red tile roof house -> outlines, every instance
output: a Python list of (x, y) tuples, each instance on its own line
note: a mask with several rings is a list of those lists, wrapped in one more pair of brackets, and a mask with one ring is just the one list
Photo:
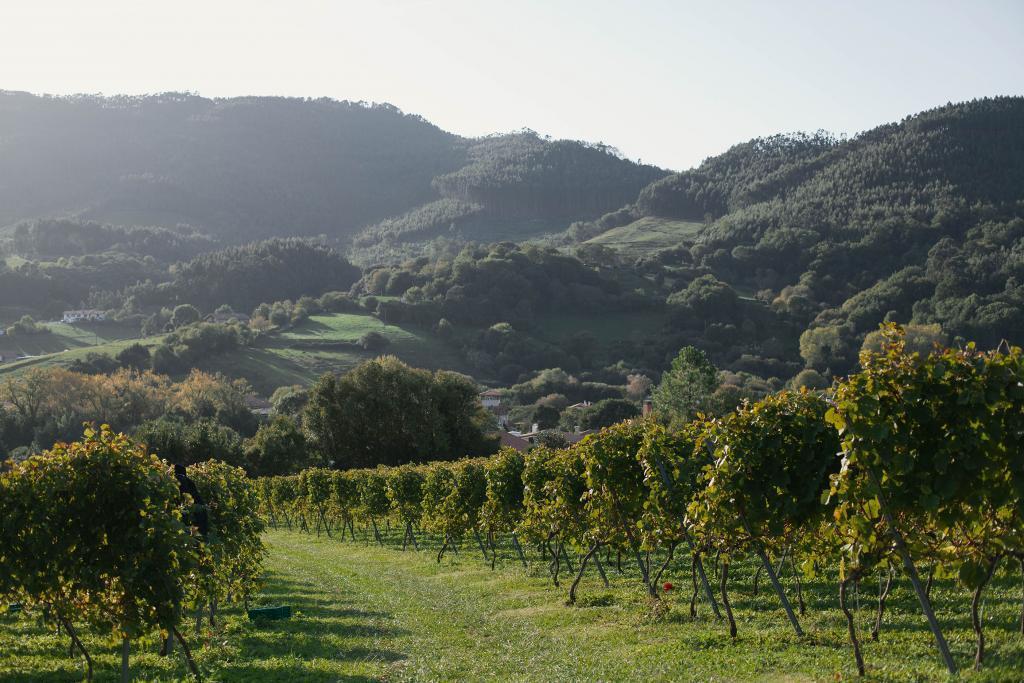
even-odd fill
[[(526, 452), (536, 445), (538, 437), (546, 430), (538, 430), (534, 424), (534, 429), (526, 433), (501, 432), (501, 438), (500, 443), (501, 447), (510, 446), (522, 452)], [(563, 438), (570, 447), (581, 441), (587, 436), (594, 433), (594, 430), (567, 432), (555, 431), (554, 433)]]
[(504, 403), (504, 392), (499, 389), (487, 389), (479, 394), (479, 398), (483, 407), (495, 417), (496, 426), (500, 429), (505, 429), (508, 418), (508, 410)]
[(533, 444), (525, 438), (503, 431), (500, 436), (500, 447), (510, 447), (516, 450), (524, 453), (530, 450)]
[(484, 407), (489, 409), (498, 407), (502, 403), (503, 393), (500, 389), (487, 389), (479, 394), (481, 402)]

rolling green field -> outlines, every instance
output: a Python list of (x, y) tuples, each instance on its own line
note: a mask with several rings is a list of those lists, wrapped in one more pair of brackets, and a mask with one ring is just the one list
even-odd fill
[(46, 324), (51, 333), (25, 336), (0, 336), (0, 352), (6, 356), (12, 354), (40, 355), (91, 346), (100, 345), (127, 339), (134, 341), (138, 334), (137, 327), (111, 322), (71, 325), (57, 322)]
[[(281, 385), (310, 384), (325, 372), (341, 372), (382, 354), (394, 354), (411, 365), (431, 369), (450, 369), (467, 372), (464, 362), (456, 352), (427, 330), (409, 326), (389, 325), (368, 314), (331, 314), (314, 316), (294, 327), (266, 335), (257, 346), (241, 349), (235, 353), (212, 356), (198, 365), (200, 369), (248, 380), (259, 393), (268, 395)], [(91, 352), (114, 355), (127, 346), (137, 342), (149, 347), (159, 344), (164, 335), (135, 339), (133, 329), (112, 323), (71, 326), (60, 323), (50, 323), (51, 334), (20, 337), (0, 336), (0, 355), (5, 357), (0, 366), (0, 377), (19, 373), (31, 367), (65, 366)], [(390, 341), (381, 351), (366, 351), (356, 344), (369, 331), (379, 332)], [(21, 355), (32, 356), (18, 361)]]
[[(266, 533), (269, 552), (265, 587), (257, 605), (290, 604), (295, 612), (291, 620), (253, 624), (236, 608), (228, 609), (218, 624), (191, 638), (196, 658), (208, 681), (440, 681), (465, 680), (564, 681), (621, 680), (664, 681), (831, 681), (857, 678), (843, 618), (837, 607), (835, 576), (803, 585), (809, 610), (801, 619), (807, 635), (795, 637), (768, 586), (753, 595), (751, 564), (733, 564), (730, 593), (738, 621), (738, 639), (731, 643), (724, 623), (715, 619), (702, 601), (696, 619), (689, 617), (689, 558), (676, 559), (665, 575), (675, 586), (653, 610), (625, 558), (622, 575), (606, 564), (611, 586), (605, 589), (592, 569), (583, 578), (576, 607), (564, 604), (569, 576), (558, 589), (551, 585), (545, 560), (531, 551), (529, 569), (522, 568), (509, 547), (501, 548), (496, 570), (490, 570), (473, 542), (464, 543), (460, 554), (435, 562), (436, 542), (402, 553), (398, 529), (392, 529), (383, 548), (362, 539), (354, 542), (281, 530)], [(937, 582), (932, 598), (965, 681), (1021, 681), (1024, 670), (1024, 636), (1017, 632), (1022, 580), (1016, 563), (1004, 563), (985, 599), (983, 616), (987, 639), (987, 662), (980, 674), (970, 670), (974, 644), (968, 611), (969, 595), (946, 580)], [(869, 638), (878, 586), (866, 580), (854, 600), (870, 680), (917, 681), (948, 680), (905, 578), (896, 581), (877, 644)], [(83, 672), (79, 658), (68, 656), (66, 639), (38, 625), (34, 615), (0, 616), (0, 681), (77, 681)], [(135, 643), (131, 661), (137, 681), (173, 681), (187, 678), (183, 659), (158, 657), (155, 636)], [(114, 637), (89, 630), (85, 641), (96, 661), (98, 680), (115, 680), (120, 658)], [(792, 593), (793, 582), (787, 571), (784, 582)]]
[[(0, 335), (0, 354), (5, 360), (0, 366), (0, 375), (19, 372), (29, 367), (37, 366), (66, 365), (92, 352), (114, 355), (127, 346), (137, 342), (149, 347), (159, 343), (161, 336), (139, 338), (137, 328), (112, 322), (71, 325), (60, 323), (48, 323), (50, 334), (19, 336)], [(21, 355), (30, 357), (19, 361)]]
[(700, 222), (683, 221), (653, 217), (644, 217), (627, 225), (612, 229), (588, 240), (587, 244), (600, 244), (634, 258), (657, 250), (676, 246), (686, 239), (695, 237), (705, 225)]
[[(325, 372), (344, 372), (364, 361), (385, 354), (393, 354), (412, 366), (430, 369), (448, 369), (469, 374), (474, 373), (458, 352), (427, 329), (415, 326), (387, 324), (374, 316), (361, 313), (338, 313), (312, 316), (298, 325), (266, 334), (255, 345), (232, 353), (212, 356), (199, 363), (199, 369), (245, 379), (261, 394), (269, 395), (279, 386), (298, 384), (309, 385)], [(138, 338), (136, 328), (112, 322), (97, 324), (68, 325), (61, 323), (48, 323), (51, 334), (24, 336), (0, 336), (0, 378), (15, 375), (31, 367), (66, 366), (90, 353), (115, 355), (125, 347), (137, 342), (151, 348), (159, 344), (165, 335)], [(545, 340), (558, 343), (581, 331), (591, 332), (600, 343), (641, 338), (658, 334), (664, 322), (663, 315), (650, 311), (539, 316), (533, 333)], [(377, 332), (389, 340), (388, 346), (378, 351), (366, 351), (357, 343), (367, 332)]]
[[(388, 325), (372, 315), (363, 314), (330, 314), (313, 316), (293, 328), (269, 335), (259, 348), (244, 349), (237, 353), (212, 358), (205, 369), (223, 372), (231, 376), (246, 377), (260, 393), (270, 394), (275, 387), (287, 384), (309, 384), (325, 372), (343, 372), (364, 361), (385, 354), (395, 355), (412, 366), (433, 369), (451, 369), (465, 371), (464, 363), (456, 352), (427, 330), (411, 326)], [(365, 351), (356, 343), (365, 334), (374, 331), (388, 339), (389, 344), (380, 351)]]

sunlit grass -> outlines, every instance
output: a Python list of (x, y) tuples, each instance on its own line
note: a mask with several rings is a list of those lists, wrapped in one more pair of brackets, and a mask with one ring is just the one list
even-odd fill
[(589, 243), (600, 244), (634, 258), (662, 249), (677, 246), (685, 240), (692, 239), (703, 229), (704, 224), (700, 222), (668, 219), (650, 216), (642, 218), (627, 225), (614, 228), (586, 241)]
[[(226, 611), (220, 624), (193, 639), (199, 664), (210, 681), (509, 680), (562, 681), (619, 680), (834, 680), (855, 678), (854, 662), (837, 602), (834, 575), (804, 584), (808, 613), (801, 619), (807, 636), (795, 637), (766, 582), (756, 597), (752, 592), (753, 565), (733, 564), (731, 588), (740, 633), (735, 643), (701, 601), (696, 620), (688, 615), (689, 565), (685, 555), (671, 566), (666, 577), (676, 588), (663, 597), (669, 611), (653, 610), (625, 557), (622, 575), (606, 564), (611, 586), (606, 590), (592, 570), (583, 578), (577, 607), (564, 604), (570, 575), (555, 589), (540, 555), (530, 552), (530, 569), (523, 569), (505, 542), (495, 572), (489, 568), (472, 540), (437, 564), (435, 543), (426, 539), (419, 552), (400, 550), (400, 533), (393, 528), (383, 549), (362, 536), (355, 542), (283, 531), (268, 532), (269, 556), (266, 587), (258, 604), (290, 604), (295, 612), (290, 620), (252, 624), (237, 607)], [(969, 616), (969, 594), (947, 581), (938, 582), (932, 597), (965, 680), (1020, 681), (1024, 670), (1024, 638), (1017, 631), (1021, 594), (1019, 567), (1007, 564), (986, 595), (984, 617), (988, 647), (986, 666), (980, 674), (970, 671), (974, 642)], [(947, 680), (908, 583), (901, 579), (892, 593), (878, 644), (869, 640), (877, 586), (865, 580), (856, 599), (869, 680)], [(68, 681), (82, 677), (81, 659), (68, 656), (67, 641), (38, 625), (33, 615), (0, 617), (0, 681)], [(168, 681), (184, 679), (187, 671), (180, 657), (157, 657), (158, 641), (148, 637), (132, 647), (132, 666), (137, 680)], [(97, 662), (97, 680), (117, 680), (119, 659), (118, 642), (90, 630), (85, 638)], [(784, 578), (792, 594), (792, 577)]]

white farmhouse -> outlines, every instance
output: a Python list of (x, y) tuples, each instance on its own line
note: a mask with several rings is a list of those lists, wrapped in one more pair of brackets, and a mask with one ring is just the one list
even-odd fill
[(93, 309), (82, 309), (80, 310), (71, 310), (63, 312), (62, 322), (72, 324), (85, 321), (91, 322), (106, 321), (106, 315), (104, 311)]
[(502, 402), (502, 392), (497, 389), (489, 389), (479, 394), (483, 407), (490, 410), (498, 408)]

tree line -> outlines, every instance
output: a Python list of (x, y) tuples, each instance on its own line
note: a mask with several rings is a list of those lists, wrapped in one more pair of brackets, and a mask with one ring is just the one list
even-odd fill
[(1018, 97), (994, 97), (941, 107), (842, 140), (824, 134), (775, 136), (740, 144), (692, 169), (657, 181), (643, 190), (634, 203), (600, 221), (598, 226), (576, 228), (581, 239), (647, 215), (707, 222), (700, 236), (648, 258), (644, 269), (657, 277), (685, 282), (707, 274), (735, 291), (750, 291), (776, 314), (786, 337), (800, 336), (801, 355), (806, 367), (842, 375), (854, 369), (863, 339), (885, 320), (917, 325), (939, 325), (950, 338), (995, 345), (1003, 339), (1019, 342), (1022, 328), (1017, 259), (1013, 256), (1021, 238), (1024, 143), (1024, 100)]

